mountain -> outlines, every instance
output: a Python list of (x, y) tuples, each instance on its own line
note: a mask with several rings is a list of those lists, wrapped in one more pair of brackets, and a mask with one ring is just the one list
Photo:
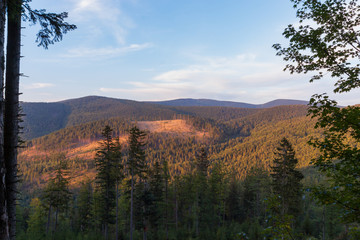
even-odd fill
[(308, 105), (309, 102), (307, 101), (301, 100), (283, 99), (278, 99), (266, 103), (257, 105), (257, 108), (270, 108), (278, 106), (287, 105)]
[(288, 105), (307, 105), (308, 103), (307, 101), (299, 100), (283, 99), (279, 99), (271, 101), (267, 103), (261, 104), (252, 104), (240, 102), (226, 101), (221, 101), (209, 99), (195, 99), (188, 98), (184, 99), (178, 99), (166, 101), (148, 101), (148, 103), (152, 103), (169, 106), (211, 106), (226, 107), (249, 108), (268, 108), (277, 106)]
[(134, 121), (151, 120), (174, 119), (178, 115), (195, 116), (225, 121), (242, 117), (252, 114), (262, 108), (284, 105), (302, 104), (306, 104), (305, 101), (289, 100), (277, 100), (267, 103), (259, 105), (204, 99), (197, 100), (193, 99), (181, 99), (169, 101), (157, 102), (142, 102), (96, 96), (88, 96), (80, 98), (51, 103), (31, 103), (25, 102), (21, 103), (22, 110), (25, 115), (24, 118), (22, 139), (28, 140), (39, 137), (64, 128), (90, 122), (118, 117)]
[(169, 106), (208, 106), (227, 107), (248, 108), (256, 108), (256, 105), (252, 104), (245, 103), (239, 102), (226, 101), (222, 101), (207, 99), (194, 99), (189, 98), (185, 99), (178, 99), (166, 101), (150, 101), (147, 103), (151, 103)]

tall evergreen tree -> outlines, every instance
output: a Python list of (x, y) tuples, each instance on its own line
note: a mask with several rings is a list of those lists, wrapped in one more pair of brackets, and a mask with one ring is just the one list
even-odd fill
[(93, 191), (90, 180), (86, 182), (83, 182), (80, 187), (77, 204), (78, 208), (78, 214), (80, 231), (82, 232), (86, 232), (90, 228), (92, 215), (91, 208), (92, 210), (92, 202), (93, 204), (92, 197), (93, 199), (92, 193)]
[(97, 151), (95, 161), (97, 170), (96, 181), (102, 196), (101, 201), (101, 214), (100, 218), (102, 223), (102, 228), (104, 235), (105, 239), (108, 239), (108, 225), (114, 223), (114, 218), (113, 211), (115, 207), (116, 203), (116, 192), (117, 182), (121, 173), (121, 149), (120, 145), (117, 140), (115, 143), (112, 138), (112, 130), (109, 126), (105, 126), (102, 132), (103, 140), (100, 147)]
[(285, 137), (280, 142), (279, 147), (276, 148), (275, 157), (273, 161), (271, 177), (272, 177), (273, 192), (281, 199), (281, 215), (289, 214), (295, 216), (297, 216), (300, 210), (301, 194), (302, 184), (301, 186), (301, 181), (303, 177), (302, 173), (295, 169), (298, 162), (291, 144)]
[(209, 162), (207, 154), (205, 149), (201, 148), (199, 153), (196, 157), (195, 164), (196, 168), (195, 177), (196, 187), (195, 185), (196, 191), (196, 196), (195, 205), (196, 209), (195, 224), (196, 235), (199, 236), (200, 232), (204, 232), (209, 225), (210, 221), (209, 216), (210, 202), (208, 188), (208, 172)]
[(50, 227), (52, 212), (53, 208), (55, 212), (55, 222), (53, 228), (54, 233), (57, 227), (58, 221), (58, 217), (59, 213), (63, 213), (68, 209), (71, 196), (71, 192), (69, 190), (69, 181), (66, 176), (67, 164), (65, 154), (61, 154), (57, 156), (59, 162), (57, 166), (55, 171), (55, 175), (48, 183), (44, 192), (43, 199), (48, 209), (48, 216), (47, 231), (49, 231)]
[(146, 167), (145, 154), (144, 148), (145, 144), (144, 140), (146, 136), (145, 132), (140, 130), (136, 125), (129, 130), (130, 135), (129, 136), (129, 155), (127, 165), (129, 171), (131, 183), (130, 200), (130, 239), (133, 240), (134, 221), (133, 223), (134, 209), (134, 193), (136, 177), (143, 178)]
[(30, 239), (43, 239), (45, 238), (46, 228), (45, 230), (46, 219), (45, 221), (46, 211), (44, 207), (43, 207), (41, 202), (39, 198), (34, 198), (31, 200), (30, 207), (30, 215), (28, 221), (27, 235), (28, 235)]
[[(32, 23), (40, 23), (41, 29), (38, 34), (38, 38), (39, 46), (44, 46), (46, 49), (48, 45), (61, 40), (64, 33), (70, 30), (74, 30), (77, 26), (68, 24), (63, 19), (67, 17), (67, 13), (58, 14), (46, 13), (45, 10), (32, 10), (29, 5), (30, 0), (10, 0), (6, 1), (1, 1), (0, 8), (0, 49), (0, 63), (1, 67), (0, 74), (0, 106), (0, 120), (1, 126), (4, 126), (3, 131), (0, 131), (0, 142), (3, 147), (0, 151), (0, 178), (6, 180), (0, 183), (0, 202), (2, 210), (1, 215), (1, 220), (5, 225), (8, 218), (7, 227), (2, 228), (0, 235), (6, 239), (15, 239), (16, 233), (16, 210), (17, 188), (17, 154), (19, 127), (18, 128), (19, 118), (19, 93), (20, 65), (21, 31), (21, 22), (22, 18)], [(5, 62), (4, 59), (5, 16), (8, 16), (7, 26), (6, 66), (4, 67)], [(5, 83), (5, 99), (3, 99), (4, 73), (4, 69), (6, 69)], [(6, 195), (6, 199), (2, 198)]]
[(225, 219), (225, 199), (227, 191), (228, 186), (227, 185), (226, 173), (224, 170), (224, 166), (219, 162), (215, 162), (212, 166), (211, 172), (209, 180), (209, 193), (211, 208), (210, 210), (211, 212), (212, 225), (219, 226), (223, 224)]
[(253, 168), (246, 177), (244, 181), (244, 186), (243, 201), (245, 213), (247, 218), (256, 218), (263, 214), (266, 210), (264, 203), (264, 199), (268, 197), (271, 193), (271, 186), (270, 184), (271, 180), (268, 172), (263, 169), (259, 168)]
[(5, 95), (4, 130), (4, 155), (6, 171), (6, 185), (7, 207), (9, 218), (10, 239), (15, 239), (16, 233), (16, 210), (17, 188), (16, 188), (18, 180), (17, 171), (17, 158), (18, 136), (19, 92), (20, 62), (21, 29), (21, 16), (22, 0), (7, 1), (8, 16), (7, 37), (6, 64), (6, 81)]
[(6, 175), (6, 168), (4, 159), (4, 155), (3, 142), (4, 142), (3, 135), (4, 131), (3, 126), (4, 125), (3, 120), (3, 116), (4, 112), (3, 108), (4, 98), (4, 85), (5, 63), (5, 33), (6, 11), (6, 6), (5, 1), (0, 1), (0, 226), (4, 226), (0, 228), (0, 239), (8, 240), (10, 236), (9, 234), (8, 215), (6, 193), (6, 183), (5, 179)]

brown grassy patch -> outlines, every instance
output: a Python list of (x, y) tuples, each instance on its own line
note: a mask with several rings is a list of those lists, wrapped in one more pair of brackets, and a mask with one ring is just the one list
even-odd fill
[(152, 133), (165, 133), (174, 135), (178, 135), (186, 137), (196, 137), (201, 139), (205, 138), (209, 136), (209, 133), (204, 131), (200, 131), (196, 130), (193, 126), (189, 125), (186, 121), (181, 119), (176, 119), (178, 120), (172, 120), (150, 121), (142, 121), (138, 122), (138, 127), (142, 130), (146, 130)]

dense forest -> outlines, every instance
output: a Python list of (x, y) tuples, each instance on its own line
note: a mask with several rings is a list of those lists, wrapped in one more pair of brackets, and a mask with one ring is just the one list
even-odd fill
[[(116, 239), (128, 239), (132, 233), (134, 239), (273, 239), (279, 236), (289, 239), (347, 239), (349, 228), (338, 221), (339, 210), (335, 207), (318, 205), (307, 190), (312, 186), (325, 181), (308, 163), (319, 154), (307, 142), (310, 136), (322, 136), (321, 130), (314, 129), (315, 120), (307, 117), (307, 106), (295, 105), (261, 109), (247, 109), (223, 107), (176, 107), (177, 111), (156, 117), (129, 118), (127, 114), (93, 121), (91, 114), (88, 119), (72, 117), (72, 123), (68, 126), (59, 120), (60, 129), (44, 136), (27, 141), (19, 154), (21, 181), (21, 191), (18, 209), (18, 239)], [(297, 212), (280, 212), (281, 199), (277, 199), (273, 168), (278, 149), (283, 138), (287, 139), (295, 155), (294, 171), (300, 171), (304, 178), (298, 182)], [(131, 131), (136, 125), (141, 126), (143, 120), (164, 124), (179, 120), (178, 131), (145, 129), (139, 130), (144, 135), (137, 151), (142, 151), (142, 165), (131, 165), (131, 159), (138, 155), (132, 153)], [(118, 174), (112, 170), (104, 171), (112, 174), (108, 175), (101, 173), (112, 165)], [(112, 130), (104, 137), (105, 126)], [(56, 106), (60, 115), (62, 107)], [(110, 147), (103, 148), (106, 141)], [(106, 158), (109, 162), (101, 165)], [(296, 202), (290, 197), (289, 202)], [(186, 132), (183, 128), (191, 129)]]

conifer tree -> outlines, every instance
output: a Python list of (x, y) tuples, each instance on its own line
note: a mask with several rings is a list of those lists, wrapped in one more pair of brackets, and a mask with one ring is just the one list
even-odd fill
[(134, 209), (134, 193), (136, 177), (143, 178), (145, 172), (146, 166), (144, 146), (145, 146), (144, 139), (145, 141), (146, 133), (140, 130), (136, 125), (129, 130), (130, 135), (129, 136), (129, 155), (127, 165), (128, 170), (130, 175), (131, 186), (130, 195), (131, 193), (130, 200), (130, 239), (133, 240), (134, 221), (133, 223)]
[(298, 162), (291, 144), (285, 137), (280, 142), (279, 147), (276, 148), (275, 157), (273, 161), (271, 177), (272, 177), (273, 193), (281, 198), (281, 215), (289, 214), (295, 216), (299, 213), (301, 204), (301, 190), (302, 188), (301, 181), (303, 177), (302, 173), (295, 169)]
[[(15, 239), (16, 235), (16, 216), (17, 184), (18, 180), (17, 173), (17, 168), (18, 164), (17, 159), (18, 138), (19, 130), (19, 91), (21, 47), (21, 21), (24, 20), (33, 23), (40, 23), (41, 29), (37, 36), (38, 46), (48, 47), (48, 45), (61, 40), (63, 35), (69, 31), (76, 29), (75, 25), (69, 24), (63, 21), (67, 17), (67, 13), (56, 14), (52, 13), (48, 13), (44, 10), (32, 10), (29, 4), (30, 0), (9, 0), (7, 1), (1, 1), (0, 8), (0, 83), (0, 126), (1, 124), (0, 139), (1, 146), (0, 153), (0, 179), (2, 180), (0, 184), (0, 190), (1, 218), (1, 225), (4, 226), (0, 231), (0, 237), (4, 239)], [(4, 42), (5, 34), (5, 19), (7, 15), (7, 40), (6, 55)], [(5, 99), (3, 95), (4, 91), (4, 73), (6, 72), (5, 80), (6, 84), (5, 93)]]
[(114, 142), (112, 138), (112, 130), (109, 126), (105, 126), (102, 132), (103, 140), (100, 144), (101, 145), (96, 154), (95, 162), (97, 170), (96, 181), (97, 185), (102, 197), (101, 198), (100, 217), (102, 225), (102, 229), (105, 239), (108, 239), (108, 225), (115, 223), (113, 213), (116, 203), (116, 189), (122, 167), (121, 162), (121, 149), (120, 145), (118, 141)]
[(196, 199), (195, 205), (196, 209), (195, 224), (196, 236), (197, 234), (199, 237), (200, 231), (203, 232), (206, 227), (208, 227), (209, 221), (210, 223), (209, 214), (210, 202), (208, 194), (208, 180), (207, 182), (209, 162), (207, 154), (204, 148), (201, 148), (199, 153), (196, 158), (195, 164), (196, 168), (195, 176), (196, 186), (195, 185), (196, 191)]
[(211, 213), (212, 225), (216, 225), (219, 226), (224, 223), (225, 217), (225, 199), (227, 191), (228, 186), (227, 185), (226, 173), (223, 166), (220, 162), (215, 162), (217, 163), (212, 164), (212, 168), (209, 180), (209, 185), (210, 189), (209, 189), (211, 209)]
[(271, 193), (270, 177), (268, 172), (263, 169), (259, 168), (253, 168), (246, 177), (244, 181), (244, 194), (243, 192), (244, 209), (247, 217), (256, 218), (263, 214), (266, 210), (264, 204), (264, 199), (268, 197)]
[(44, 208), (39, 198), (34, 198), (31, 200), (30, 207), (30, 215), (28, 221), (27, 235), (28, 235), (30, 239), (44, 239), (46, 230), (45, 227), (46, 222), (45, 217), (46, 213)]
[(80, 187), (78, 198), (78, 214), (80, 231), (82, 232), (86, 232), (90, 227), (90, 223), (92, 216), (92, 212), (91, 212), (93, 200), (92, 202), (93, 195), (92, 197), (92, 188), (91, 183), (92, 182), (88, 181), (87, 182), (83, 182)]
[(47, 232), (48, 232), (50, 228), (52, 211), (54, 208), (55, 214), (55, 222), (53, 228), (53, 232), (55, 232), (57, 227), (58, 221), (58, 217), (59, 213), (63, 213), (68, 209), (71, 196), (71, 192), (69, 190), (69, 181), (66, 176), (67, 164), (65, 154), (61, 154), (57, 156), (59, 158), (59, 162), (57, 166), (55, 171), (55, 175), (49, 182), (44, 192), (43, 199), (48, 209), (48, 213)]

